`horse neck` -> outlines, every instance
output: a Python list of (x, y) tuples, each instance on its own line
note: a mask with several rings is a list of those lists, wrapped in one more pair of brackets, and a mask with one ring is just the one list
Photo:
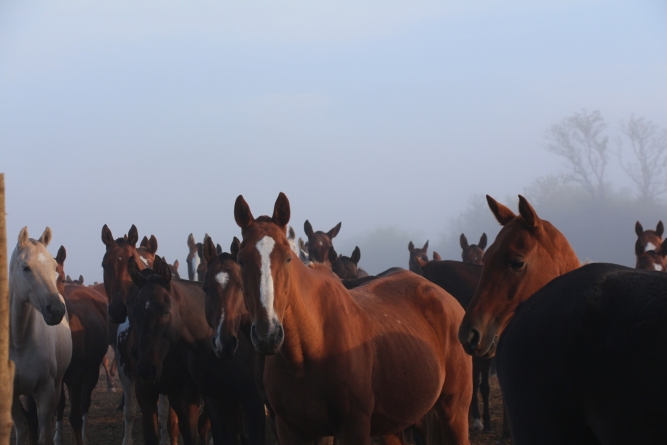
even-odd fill
[(551, 250), (557, 254), (553, 256), (555, 260), (554, 264), (558, 276), (565, 274), (580, 267), (579, 259), (565, 236), (552, 225), (545, 225), (547, 236), (552, 240), (556, 247)]
[[(333, 274), (329, 275), (320, 271), (311, 269), (300, 262), (292, 262), (295, 266), (290, 277), (289, 304), (282, 321), (285, 334), (285, 339), (279, 353), (298, 376), (304, 372), (304, 361), (321, 358), (325, 350), (325, 339), (322, 320), (344, 314), (347, 320), (351, 322), (355, 314), (356, 306), (340, 281)], [(340, 341), (344, 336), (343, 332), (335, 339)], [(323, 285), (327, 288), (328, 292), (322, 292)], [(329, 289), (340, 290), (334, 293)]]
[(33, 332), (32, 327), (37, 321), (37, 317), (41, 315), (31, 303), (20, 298), (14, 291), (10, 291), (10, 327), (11, 343), (14, 348), (19, 348), (30, 340)]
[(213, 334), (205, 318), (205, 297), (198, 295), (197, 289), (194, 285), (187, 283), (182, 283), (175, 280), (172, 283), (173, 292), (172, 293), (173, 302), (178, 305), (180, 324), (178, 335), (179, 339), (193, 347), (198, 347), (198, 343), (205, 342), (209, 350), (210, 348), (210, 338)]

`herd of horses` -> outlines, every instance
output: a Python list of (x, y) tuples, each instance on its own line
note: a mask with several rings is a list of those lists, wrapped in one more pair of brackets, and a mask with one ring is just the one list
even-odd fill
[[(107, 374), (116, 369), (123, 389), (124, 445), (132, 445), (133, 422), (140, 408), (144, 443), (151, 445), (185, 443), (265, 445), (267, 423), (281, 444), (370, 444), (373, 437), (385, 444), (469, 444), (469, 428), (490, 430), (489, 376), (494, 356), (505, 407), (503, 438), (517, 444), (599, 444), (664, 443), (665, 395), (667, 292), (667, 243), (662, 244), (663, 224), (647, 231), (637, 222), (636, 269), (598, 262), (582, 266), (567, 239), (520, 195), (518, 214), (487, 196), (488, 205), (502, 229), (486, 251), (486, 233), (473, 245), (461, 234), (462, 261), (442, 260), (436, 252), (428, 260), (428, 242), (420, 249), (409, 243), (409, 270), (396, 267), (372, 276), (358, 266), (362, 254), (357, 246), (350, 257), (336, 253), (332, 240), (340, 232), (340, 223), (328, 232), (316, 231), (305, 221), (306, 243), (289, 226), (291, 209), (287, 197), (280, 192), (271, 216), (254, 216), (242, 195), (235, 200), (234, 218), (241, 230), (241, 240), (234, 237), (227, 253), (207, 235), (201, 243), (188, 236), (188, 280), (179, 279), (178, 266), (157, 255), (158, 243), (153, 234), (140, 242), (136, 226), (117, 239), (106, 225), (102, 228), (104, 283), (88, 286), (65, 275), (66, 252), (62, 245), (54, 259), (46, 249), (53, 235), (48, 227), (37, 241), (23, 227), (10, 262), (10, 356), (16, 367), (12, 413), (16, 428), (16, 443), (61, 444), (66, 385), (69, 398), (72, 436), (77, 445), (86, 444), (86, 417), (102, 363)], [(111, 344), (116, 356), (110, 370), (105, 355)], [(478, 409), (478, 390), (482, 394), (483, 410)], [(55, 437), (50, 428), (56, 415)]]

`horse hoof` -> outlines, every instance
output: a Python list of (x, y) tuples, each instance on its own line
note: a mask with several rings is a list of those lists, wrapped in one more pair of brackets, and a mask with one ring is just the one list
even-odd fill
[(480, 419), (474, 419), (473, 422), (472, 429), (475, 431), (482, 431), (484, 428), (484, 426)]

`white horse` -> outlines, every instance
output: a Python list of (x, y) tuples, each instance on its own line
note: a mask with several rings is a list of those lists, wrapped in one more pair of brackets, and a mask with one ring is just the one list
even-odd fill
[(25, 411), (18, 396), (22, 395), (33, 398), (36, 403), (39, 429), (38, 444), (53, 444), (51, 433), (52, 416), (60, 399), (62, 378), (71, 361), (72, 351), (71, 333), (63, 297), (58, 293), (56, 285), (56, 262), (46, 248), (52, 237), (51, 229), (47, 227), (38, 241), (28, 237), (28, 230), (25, 226), (20, 232), (17, 245), (11, 256), (9, 281), (10, 299), (10, 359), (14, 361), (16, 369), (12, 410), (12, 414), (16, 429), (16, 445), (22, 445), (28, 433), (28, 422)]

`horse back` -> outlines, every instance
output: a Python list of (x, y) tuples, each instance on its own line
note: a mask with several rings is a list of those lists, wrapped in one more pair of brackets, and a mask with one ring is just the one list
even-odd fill
[(430, 261), (422, 267), (424, 279), (425, 278), (441, 287), (457, 299), (463, 308), (467, 308), (477, 288), (481, 276), (482, 266), (455, 261), (444, 260), (442, 261)]

